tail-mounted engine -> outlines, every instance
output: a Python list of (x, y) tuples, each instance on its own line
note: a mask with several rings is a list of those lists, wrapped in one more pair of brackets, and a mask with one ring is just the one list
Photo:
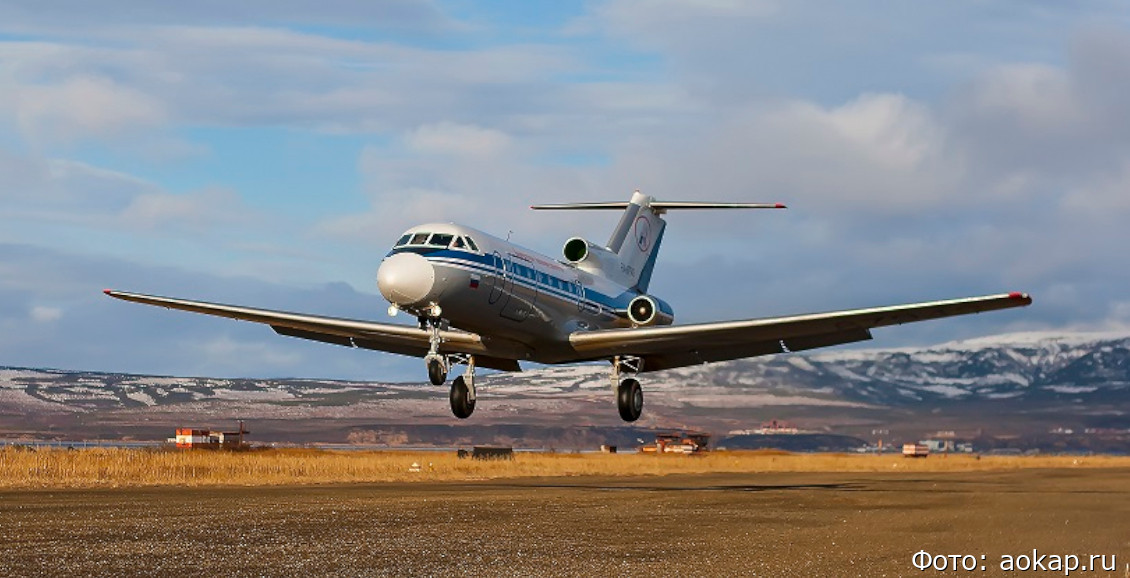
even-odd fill
[(627, 317), (635, 326), (670, 325), (673, 321), (673, 312), (667, 304), (653, 297), (646, 295), (641, 295), (630, 301), (627, 311)]
[(609, 276), (615, 279), (622, 269), (619, 257), (605, 248), (579, 237), (575, 237), (568, 240), (563, 247), (563, 255), (567, 261), (582, 270)]
[(563, 247), (563, 255), (568, 262), (574, 264), (579, 264), (589, 257), (590, 252), (589, 248), (592, 244), (584, 239), (575, 237), (568, 240)]

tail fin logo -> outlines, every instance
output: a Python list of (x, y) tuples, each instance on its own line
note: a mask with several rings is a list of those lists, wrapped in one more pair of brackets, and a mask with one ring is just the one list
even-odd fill
[(651, 225), (648, 219), (644, 216), (640, 216), (635, 222), (634, 229), (637, 246), (641, 252), (648, 252), (651, 242)]

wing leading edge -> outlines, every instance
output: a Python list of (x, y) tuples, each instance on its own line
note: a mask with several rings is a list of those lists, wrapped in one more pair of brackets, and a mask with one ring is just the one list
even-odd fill
[[(118, 299), (150, 305), (270, 325), (278, 334), (340, 345), (422, 357), (428, 353), (430, 332), (417, 327), (262, 309), (124, 292), (106, 289), (104, 294)], [(507, 371), (521, 371), (516, 358), (525, 357), (519, 345), (484, 338), (477, 334), (462, 331), (442, 330), (440, 334), (443, 342), (440, 348), (441, 353), (462, 353), (475, 355), (476, 365)]]
[(642, 357), (644, 371), (654, 371), (704, 363), (816, 348), (871, 339), (870, 329), (874, 328), (1029, 305), (1032, 301), (1028, 294), (1014, 293), (882, 307), (749, 320), (627, 329), (598, 330), (572, 333), (569, 340), (579, 359), (599, 359), (622, 355)]

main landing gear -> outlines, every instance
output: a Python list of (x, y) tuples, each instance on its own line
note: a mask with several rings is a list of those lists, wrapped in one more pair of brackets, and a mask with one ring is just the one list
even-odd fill
[(440, 321), (435, 318), (428, 318), (420, 317), (421, 328), (430, 328), (431, 332), (429, 339), (430, 344), (429, 351), (425, 358), (429, 380), (434, 385), (443, 385), (447, 378), (451, 365), (458, 363), (466, 364), (466, 369), (464, 373), (453, 380), (450, 391), (450, 401), (452, 412), (458, 419), (465, 419), (471, 416), (475, 408), (476, 394), (474, 382), (475, 365), (473, 356), (464, 354), (439, 354), (439, 348), (442, 343), (442, 338), (440, 334)]
[[(613, 359), (613, 369), (611, 377), (612, 386), (616, 395), (617, 406), (621, 417), (625, 422), (634, 422), (640, 418), (643, 406), (643, 395), (640, 383), (633, 376), (642, 370), (643, 360), (637, 357), (623, 356), (618, 356)], [(621, 379), (621, 372), (629, 373), (631, 376)]]
[(463, 376), (457, 377), (452, 383), (450, 391), (450, 401), (452, 412), (457, 418), (464, 419), (468, 418), (473, 413), (475, 406), (475, 391), (473, 383), (473, 366), (469, 366), (467, 373)]

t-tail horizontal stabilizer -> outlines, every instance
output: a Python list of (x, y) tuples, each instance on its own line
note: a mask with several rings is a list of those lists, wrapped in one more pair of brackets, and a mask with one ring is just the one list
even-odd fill
[(641, 293), (646, 293), (654, 267), (666, 224), (661, 216), (670, 210), (699, 209), (784, 209), (785, 205), (778, 203), (732, 203), (681, 201), (659, 201), (637, 190), (628, 202), (569, 203), (531, 206), (536, 210), (607, 210), (618, 209), (624, 211), (618, 224), (604, 248), (599, 248), (583, 239), (577, 238), (568, 241), (565, 248), (565, 255), (568, 260), (583, 269), (598, 270), (609, 278)]

